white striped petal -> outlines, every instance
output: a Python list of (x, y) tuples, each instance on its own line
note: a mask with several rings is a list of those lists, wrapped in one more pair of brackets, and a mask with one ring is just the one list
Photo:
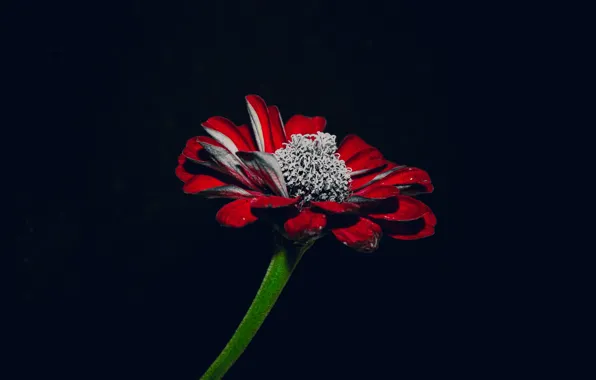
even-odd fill
[(247, 107), (248, 109), (252, 127), (257, 145), (260, 151), (265, 151), (264, 145), (264, 141), (263, 130), (261, 123), (257, 114), (255, 110), (247, 99)]
[(207, 197), (205, 198), (229, 198), (233, 199), (246, 198), (251, 198), (255, 197), (255, 193), (246, 190), (234, 185), (226, 185), (204, 190), (197, 194)]
[(217, 141), (228, 149), (230, 152), (234, 153), (238, 151), (238, 149), (235, 143), (227, 136), (221, 132), (218, 131), (211, 128), (210, 128), (203, 126), (203, 127), (208, 134)]
[(365, 184), (356, 189), (352, 190), (357, 191), (366, 187), (385, 178), (391, 174), (399, 170), (401, 170), (407, 167), (406, 165), (400, 165), (402, 166), (397, 166), (391, 169), (381, 173), (376, 176), (371, 180)]
[(224, 168), (226, 173), (232, 176), (246, 186), (255, 190), (257, 189), (254, 183), (247, 178), (243, 171), (244, 164), (242, 162), (235, 154), (222, 147), (216, 146), (203, 142), (201, 144), (205, 150), (210, 156), (211, 160), (219, 166), (219, 167)]
[(262, 152), (237, 152), (237, 155), (258, 179), (259, 179), (276, 194), (285, 197), (289, 197), (286, 184), (281, 169), (277, 160), (273, 154)]

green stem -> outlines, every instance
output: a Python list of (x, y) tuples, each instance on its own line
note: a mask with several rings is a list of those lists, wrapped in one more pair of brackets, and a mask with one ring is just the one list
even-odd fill
[(234, 334), (220, 354), (201, 378), (201, 380), (210, 380), (221, 379), (244, 351), (270, 312), (294, 269), (304, 253), (315, 241), (311, 242), (296, 249), (287, 247), (283, 244), (278, 244), (259, 289), (250, 307)]

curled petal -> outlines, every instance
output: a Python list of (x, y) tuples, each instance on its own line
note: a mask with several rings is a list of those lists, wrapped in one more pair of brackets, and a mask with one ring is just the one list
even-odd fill
[(433, 212), (429, 210), (416, 220), (401, 222), (392, 222), (380, 221), (385, 232), (389, 237), (400, 240), (414, 240), (432, 236), (434, 233), (437, 220)]
[(347, 135), (340, 143), (337, 151), (340, 155), (340, 159), (347, 161), (348, 160), (361, 151), (372, 147), (359, 137), (355, 135)]
[[(400, 192), (404, 193), (410, 190), (413, 193), (427, 193), (433, 191), (433, 186), (430, 177), (427, 172), (421, 169), (413, 167), (407, 167), (394, 171), (376, 182), (376, 185), (391, 185), (398, 186), (402, 191)], [(417, 192), (415, 188), (410, 189), (413, 185), (417, 185), (419, 188)]]
[(311, 118), (303, 115), (293, 115), (287, 122), (285, 128), (286, 135), (288, 140), (290, 140), (293, 134), (315, 134), (320, 131), (322, 132), (325, 129), (326, 121), (323, 117), (317, 116)]
[(386, 161), (381, 153), (378, 149), (371, 147), (360, 151), (345, 161), (347, 167), (352, 169), (351, 176), (355, 176), (364, 174), (372, 171), (381, 167), (385, 165)]
[(296, 204), (300, 198), (291, 198), (276, 196), (262, 196), (252, 200), (251, 205), (252, 208), (276, 208), (287, 207)]
[(424, 170), (413, 167), (408, 167), (404, 165), (396, 165), (391, 163), (380, 172), (374, 175), (371, 179), (369, 175), (365, 175), (365, 180), (358, 178), (352, 180), (352, 188), (356, 191), (366, 187), (391, 185), (402, 189), (401, 193), (411, 193), (407, 195), (413, 195), (417, 193), (433, 192), (433, 187), (428, 173)]
[(178, 165), (175, 170), (175, 173), (178, 178), (183, 182), (185, 183), (190, 180), (193, 176), (193, 175), (184, 170), (183, 166), (182, 165)]
[(277, 160), (273, 154), (262, 152), (237, 152), (237, 156), (239, 157), (249, 170), (248, 174), (253, 182), (261, 186), (265, 185), (276, 194), (286, 197), (289, 196), (283, 174)]
[(310, 203), (314, 207), (330, 213), (336, 214), (353, 213), (358, 211), (360, 207), (359, 205), (354, 203), (348, 202), (343, 202), (341, 203), (329, 201), (314, 201)]
[(176, 175), (181, 181), (185, 183), (189, 181), (194, 175), (186, 170), (184, 167), (184, 163), (186, 162), (187, 158), (182, 155), (180, 155), (178, 159), (178, 164), (175, 170)]
[(289, 239), (296, 240), (301, 240), (310, 238), (319, 235), (325, 226), (326, 224), (326, 216), (323, 214), (314, 212), (309, 209), (304, 209), (296, 216), (287, 220), (284, 224), (284, 229)]
[(382, 236), (382, 231), (379, 225), (365, 218), (359, 218), (356, 223), (346, 227), (335, 228), (331, 231), (339, 241), (348, 246), (360, 252), (373, 252), (378, 248), (379, 242)]
[(250, 199), (238, 199), (225, 205), (221, 208), (216, 215), (216, 219), (222, 226), (238, 228), (243, 227), (259, 219), (251, 213)]
[(272, 136), (273, 152), (278, 149), (282, 148), (282, 144), (286, 141), (286, 137), (283, 122), (279, 110), (276, 106), (269, 106), (268, 108), (269, 118), (271, 129)]
[(245, 151), (250, 150), (248, 145), (244, 137), (234, 123), (227, 119), (222, 117), (217, 116), (210, 118), (202, 124), (203, 127), (207, 133), (225, 147), (231, 152), (234, 153), (239, 150)]
[(249, 112), (252, 127), (259, 151), (271, 153), (273, 152), (273, 143), (270, 123), (269, 120), (269, 113), (265, 101), (260, 97), (256, 95), (248, 95), (246, 98), (247, 107)]
[(389, 213), (385, 213), (369, 214), (368, 216), (376, 219), (380, 219), (388, 221), (410, 221), (418, 219), (428, 212), (430, 212), (430, 208), (422, 202), (409, 196), (396, 195), (397, 201), (397, 209)]
[(203, 149), (198, 140), (198, 136), (189, 139), (186, 144), (184, 150), (183, 148), (182, 156), (194, 160), (199, 161), (200, 159), (198, 155), (199, 151)]

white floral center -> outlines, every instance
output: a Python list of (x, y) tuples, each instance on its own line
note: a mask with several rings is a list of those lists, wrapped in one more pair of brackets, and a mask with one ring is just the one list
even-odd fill
[(347, 168), (345, 163), (337, 154), (336, 136), (327, 133), (317, 132), (317, 134), (307, 134), (303, 135), (295, 134), (291, 136), (291, 141), (283, 144), (283, 148), (276, 150), (274, 154), (279, 162), (289, 193), (291, 197), (301, 197), (300, 206), (312, 201), (329, 201), (342, 202), (350, 196), (351, 169)]

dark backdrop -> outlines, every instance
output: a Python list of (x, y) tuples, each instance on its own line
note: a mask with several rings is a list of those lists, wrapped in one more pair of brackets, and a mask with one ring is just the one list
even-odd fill
[(356, 132), (392, 160), (428, 170), (437, 190), (423, 198), (440, 220), (434, 237), (409, 243), (385, 238), (376, 254), (355, 253), (330, 237), (318, 242), (303, 259), (267, 322), (225, 379), (395, 379), (433, 378), (437, 375), (463, 376), (468, 370), (473, 349), (466, 345), (473, 306), (464, 306), (457, 289), (461, 268), (449, 242), (449, 163), (454, 152), (448, 126), (447, 63), (448, 44), (444, 9), (422, 2), (298, 2), (204, 1), (172, 2), (121, 1), (117, 2), (60, 2), (14, 5), (3, 15), (12, 27), (11, 45), (20, 58), (9, 83), (17, 136), (24, 143), (19, 152), (16, 239), (20, 298), (26, 308), (24, 335), (18, 352), (25, 358), (18, 373), (21, 378), (104, 379), (197, 379), (227, 342), (254, 296), (266, 268), (270, 252), (270, 231), (257, 224), (238, 230), (223, 229), (214, 221), (215, 212), (224, 203), (185, 195), (174, 173), (177, 157), (189, 137), (201, 133), (200, 122), (215, 114), (248, 124), (243, 97), (252, 92), (279, 106), (285, 119), (296, 113), (326, 116), (329, 131), (339, 137)]

